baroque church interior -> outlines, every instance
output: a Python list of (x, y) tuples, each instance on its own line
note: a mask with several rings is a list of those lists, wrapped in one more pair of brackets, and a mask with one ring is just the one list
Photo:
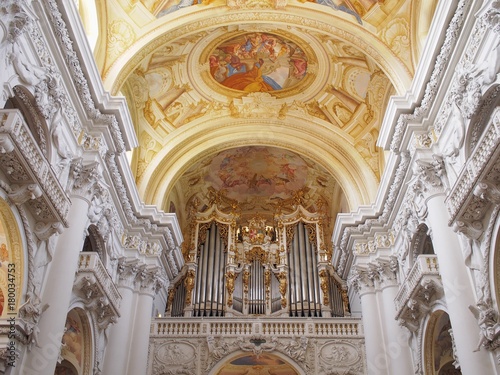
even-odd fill
[(347, 375), (500, 374), (500, 98), (500, 0), (0, 0), (0, 290), (0, 374), (18, 375)]

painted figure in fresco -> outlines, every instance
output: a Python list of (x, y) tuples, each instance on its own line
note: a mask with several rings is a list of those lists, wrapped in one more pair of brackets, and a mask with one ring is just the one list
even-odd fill
[(356, 11), (352, 9), (347, 5), (345, 1), (341, 0), (300, 0), (298, 1), (304, 2), (308, 1), (327, 6), (335, 10), (338, 10), (349, 14), (355, 17), (358, 23), (362, 25), (362, 21), (361, 17)]
[(282, 89), (273, 79), (262, 74), (262, 68), (264, 64), (264, 60), (261, 57), (248, 72), (235, 73), (227, 78), (222, 83), (223, 85), (230, 88), (247, 92), (262, 92)]
[(218, 46), (209, 58), (210, 73), (217, 82), (231, 89), (249, 92), (264, 92), (278, 90), (293, 86), (306, 76), (307, 68), (307, 58), (303, 50), (294, 43), (272, 34), (255, 32), (238, 36), (227, 41)]

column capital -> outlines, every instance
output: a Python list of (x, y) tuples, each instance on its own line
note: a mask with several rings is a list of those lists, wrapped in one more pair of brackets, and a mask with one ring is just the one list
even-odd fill
[(146, 294), (153, 296), (156, 295), (160, 288), (164, 287), (168, 285), (168, 280), (166, 276), (158, 266), (154, 266), (152, 267), (145, 267), (141, 268), (137, 274), (135, 281), (140, 292)]
[(391, 286), (397, 286), (397, 275), (399, 268), (399, 263), (397, 257), (393, 256), (388, 257), (390, 258), (378, 258), (369, 265), (374, 268), (374, 272), (378, 273), (377, 277), (378, 283), (381, 289)]
[(443, 157), (434, 153), (432, 156), (432, 160), (426, 159), (416, 159), (414, 166), (414, 179), (413, 188), (414, 192), (420, 194), (427, 200), (433, 196), (438, 195), (443, 195), (445, 190), (446, 176), (446, 172)]
[(349, 279), (349, 283), (353, 286), (360, 296), (366, 294), (375, 292), (375, 282), (378, 278), (378, 274), (373, 267), (366, 267), (357, 265), (352, 268), (351, 275)]
[(100, 181), (102, 184), (102, 168), (98, 162), (94, 162), (84, 165), (82, 157), (72, 160), (70, 171), (70, 177), (67, 190), (70, 194), (82, 197), (83, 199), (88, 200), (90, 205), (92, 197), (98, 193), (100, 189)]
[(119, 279), (117, 284), (121, 287), (129, 288), (130, 289), (135, 290), (135, 281), (138, 273), (140, 269), (139, 259), (123, 257), (118, 260), (118, 265), (117, 270)]

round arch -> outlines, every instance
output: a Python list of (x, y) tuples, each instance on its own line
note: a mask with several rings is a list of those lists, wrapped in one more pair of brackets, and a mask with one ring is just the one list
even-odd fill
[[(5, 306), (2, 306), (2, 316), (6, 315), (10, 309), (6, 308), (10, 298), (13, 298), (15, 311), (20, 307), (27, 289), (27, 279), (24, 275), (31, 275), (27, 270), (26, 258), (28, 259), (27, 252), (25, 252), (26, 246), (24, 246), (24, 238), (21, 234), (20, 223), (16, 215), (4, 198), (0, 193), (0, 290), (4, 298)], [(15, 276), (14, 288), (9, 288), (8, 275)]]
[[(369, 25), (362, 27), (348, 19), (340, 11), (333, 14), (324, 6), (306, 3), (299, 6), (288, 5), (286, 13), (277, 13), (272, 10), (257, 10), (253, 9), (251, 13), (244, 12), (234, 13), (228, 12), (226, 6), (216, 6), (212, 4), (201, 7), (187, 7), (170, 15), (159, 18), (143, 29), (140, 36), (124, 51), (111, 64), (102, 75), (104, 85), (113, 95), (117, 95), (126, 79), (145, 57), (163, 45), (176, 39), (197, 32), (208, 31), (216, 27), (240, 25), (244, 23), (262, 24), (267, 23), (276, 25), (297, 26), (313, 31), (317, 31), (333, 37), (350, 44), (369, 56), (389, 78), (399, 95), (403, 95), (410, 86), (412, 75), (404, 63), (383, 41), (379, 39)], [(221, 13), (214, 10), (220, 7)]]
[(168, 198), (175, 183), (190, 166), (210, 155), (228, 149), (241, 146), (270, 146), (286, 149), (307, 157), (325, 168), (341, 187), (351, 208), (370, 203), (375, 197), (379, 181), (367, 163), (355, 150), (350, 139), (341, 133), (325, 126), (311, 126), (294, 117), (288, 122), (273, 120), (263, 124), (262, 120), (256, 119), (237, 120), (230, 118), (219, 118), (204, 122), (194, 122), (171, 133), (171, 140), (154, 158), (139, 180), (138, 186), (141, 197), (149, 204), (156, 204), (164, 209), (168, 209)]
[(77, 305), (73, 305), (67, 315), (64, 334), (62, 338), (63, 346), (61, 353), (62, 358), (69, 363), (76, 370), (76, 374), (81, 375), (93, 373), (94, 351), (95, 346), (94, 331), (91, 323), (91, 319), (84, 310), (84, 306)]
[(491, 294), (492, 301), (497, 310), (497, 312), (500, 307), (500, 275), (500, 255), (500, 216), (496, 216), (496, 222), (494, 228), (492, 241), (490, 249), (493, 253), (491, 257), (493, 260), (489, 262), (490, 272), (490, 279), (488, 280), (491, 284), (494, 289)]
[[(261, 353), (258, 357), (252, 353), (246, 352), (239, 350), (221, 359), (208, 373), (208, 375), (225, 375), (224, 369), (230, 366), (235, 367), (241, 367), (241, 370), (249, 369), (253, 366), (266, 366), (266, 362), (268, 363), (278, 364), (284, 368), (288, 368), (288, 370), (294, 370), (296, 375), (307, 375), (296, 362), (287, 356), (277, 351)], [(257, 363), (255, 362), (261, 360), (262, 364)], [(291, 375), (289, 372), (282, 374)], [(276, 367), (272, 368), (276, 370)], [(252, 375), (252, 372), (248, 373)]]
[(432, 313), (425, 327), (423, 345), (423, 363), (425, 367), (424, 373), (431, 375), (458, 375), (462, 372), (454, 367), (453, 348), (452, 338), (450, 333), (451, 329), (451, 325), (448, 313), (443, 310), (439, 309)]

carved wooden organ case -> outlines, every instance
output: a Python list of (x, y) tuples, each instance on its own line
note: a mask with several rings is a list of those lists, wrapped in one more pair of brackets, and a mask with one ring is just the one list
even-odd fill
[(237, 222), (239, 217), (236, 213), (224, 213), (215, 205), (202, 212), (196, 213), (192, 219), (190, 242), (185, 251), (186, 266), (170, 286), (167, 307), (166, 316), (256, 316), (317, 317), (350, 316), (346, 284), (336, 273), (331, 264), (331, 252), (325, 244), (322, 225), (323, 219), (322, 214), (309, 212), (299, 204), (293, 213), (275, 215), (273, 224), (258, 215), (244, 223)]

